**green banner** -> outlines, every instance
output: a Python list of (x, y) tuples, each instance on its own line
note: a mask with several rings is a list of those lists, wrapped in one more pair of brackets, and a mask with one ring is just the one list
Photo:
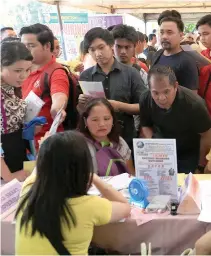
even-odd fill
[[(86, 13), (61, 13), (61, 18), (63, 23), (68, 23), (72, 24), (77, 23), (88, 23), (88, 14)], [(59, 23), (59, 19), (57, 13), (50, 13), (49, 17), (47, 18), (49, 19), (48, 21), (46, 20), (47, 23)]]

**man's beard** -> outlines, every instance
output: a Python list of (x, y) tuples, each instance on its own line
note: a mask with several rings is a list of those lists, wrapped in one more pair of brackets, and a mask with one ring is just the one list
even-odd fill
[(161, 42), (161, 45), (163, 49), (171, 49), (172, 48), (170, 43), (166, 41), (162, 41), (164, 42)]

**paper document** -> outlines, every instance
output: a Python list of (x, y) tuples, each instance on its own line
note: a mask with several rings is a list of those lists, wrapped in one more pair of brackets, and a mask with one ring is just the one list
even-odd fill
[(169, 215), (170, 214), (169, 211), (166, 211), (162, 213), (144, 213), (143, 209), (137, 207), (133, 207), (131, 211), (131, 219), (134, 219), (136, 222), (137, 226), (139, 226), (151, 221), (154, 219), (164, 218), (165, 217)]
[(1, 206), (0, 215), (1, 219), (3, 219), (9, 215), (11, 213), (16, 210), (17, 204), (19, 199), (19, 195), (22, 187), (22, 183), (21, 183), (16, 179), (14, 179), (3, 186), (2, 186), (0, 190), (1, 192)]
[(60, 124), (61, 117), (63, 108), (64, 108), (64, 104), (61, 109), (60, 109), (55, 117), (50, 129), (49, 132), (51, 135), (55, 134), (57, 131), (58, 127)]
[(105, 97), (105, 94), (104, 89), (102, 83), (103, 82), (96, 82), (90, 81), (92, 82), (83, 81), (79, 81), (79, 83), (83, 92), (83, 94), (89, 95), (95, 98), (100, 98)]
[[(105, 177), (107, 178), (101, 177), (104, 181), (105, 182), (113, 187), (114, 189), (118, 190), (127, 189), (131, 181), (134, 177), (130, 176), (128, 173), (124, 173), (116, 176)], [(99, 195), (101, 194), (97, 188), (94, 185), (89, 189), (88, 194), (91, 195)]]
[(25, 122), (29, 122), (38, 115), (41, 109), (45, 103), (42, 99), (37, 96), (33, 91), (30, 91), (30, 92), (26, 98), (25, 100), (27, 104), (27, 109), (25, 117)]
[(189, 174), (185, 180), (185, 183), (183, 187), (181, 188), (179, 202), (180, 203), (178, 208), (177, 211), (178, 214), (199, 214), (201, 210), (201, 192), (199, 183), (192, 173), (189, 173)]
[(200, 221), (211, 223), (211, 188), (211, 181), (209, 180), (203, 181), (199, 182), (201, 190), (201, 197), (202, 209), (200, 214), (198, 218), (199, 222)]

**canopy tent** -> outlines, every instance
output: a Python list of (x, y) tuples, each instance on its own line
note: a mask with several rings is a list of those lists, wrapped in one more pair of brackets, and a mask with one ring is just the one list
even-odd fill
[(66, 7), (70, 7), (74, 9), (78, 9), (83, 12), (92, 11), (99, 15), (108, 14), (112, 15), (112, 14), (124, 16), (135, 16), (139, 21), (142, 20), (145, 28), (145, 34), (147, 31), (147, 27), (148, 21), (156, 21), (160, 13), (167, 9), (172, 10), (176, 10), (181, 13), (182, 19), (186, 22), (197, 22), (200, 18), (208, 13), (211, 13), (211, 0), (204, 0), (200, 1), (194, 0), (180, 0), (176, 1), (166, 0), (38, 0), (40, 2), (57, 6), (57, 11), (59, 18), (59, 22), (61, 33), (61, 37), (62, 45), (65, 45), (64, 41), (63, 24), (60, 11), (60, 6), (62, 6), (64, 11)]
[(39, 1), (51, 4), (57, 4), (69, 6), (83, 9), (90, 10), (97, 12), (104, 13), (120, 14), (125, 13), (137, 14), (160, 13), (167, 9), (175, 9), (182, 13), (211, 13), (211, 0), (201, 0), (203, 1), (194, 0), (190, 1), (190, 0), (175, 1), (165, 0), (150, 0), (152, 1), (146, 0), (56, 0), (58, 1), (52, 0), (39, 0)]

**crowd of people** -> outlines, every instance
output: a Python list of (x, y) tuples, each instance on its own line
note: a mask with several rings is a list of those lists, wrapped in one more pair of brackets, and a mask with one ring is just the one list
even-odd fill
[[(36, 24), (21, 28), (18, 38), (13, 29), (7, 26), (1, 30), (1, 178), (7, 183), (15, 178), (22, 182), (28, 177), (23, 186), (20, 203), (16, 215), (16, 254), (23, 254), (81, 254), (87, 254), (94, 227), (121, 220), (130, 214), (130, 207), (126, 199), (118, 192), (103, 182), (98, 176), (111, 176), (126, 172), (135, 176), (133, 148), (133, 138), (176, 138), (177, 151), (178, 173), (198, 173), (211, 172), (210, 165), (206, 159), (211, 147), (211, 15), (209, 14), (201, 18), (196, 25), (199, 37), (189, 35), (183, 36), (184, 26), (181, 16), (177, 11), (166, 10), (158, 17), (159, 37), (154, 33), (147, 36), (130, 26), (121, 24), (105, 29), (98, 27), (88, 30), (80, 47), (80, 62), (73, 67), (71, 62), (58, 60), (61, 52), (58, 40), (46, 25)], [(22, 133), (27, 107), (25, 100), (31, 91), (41, 98), (45, 103), (38, 115), (46, 117), (47, 121), (45, 125), (35, 128), (35, 139), (37, 152), (36, 173), (32, 175), (23, 169), (23, 162), (27, 160), (27, 154), (31, 151), (27, 141), (22, 138)], [(102, 82), (106, 98), (97, 98), (84, 94), (79, 85), (79, 81)], [(201, 43), (206, 49), (199, 52), (210, 64), (201, 67), (192, 56), (181, 48), (184, 42), (190, 45)], [(56, 115), (61, 110), (60, 125), (56, 134), (51, 136), (48, 132)], [(86, 195), (92, 183), (98, 188), (104, 198)], [(200, 240), (197, 244), (197, 253), (200, 253)], [(160, 41), (160, 49), (156, 46)]]

